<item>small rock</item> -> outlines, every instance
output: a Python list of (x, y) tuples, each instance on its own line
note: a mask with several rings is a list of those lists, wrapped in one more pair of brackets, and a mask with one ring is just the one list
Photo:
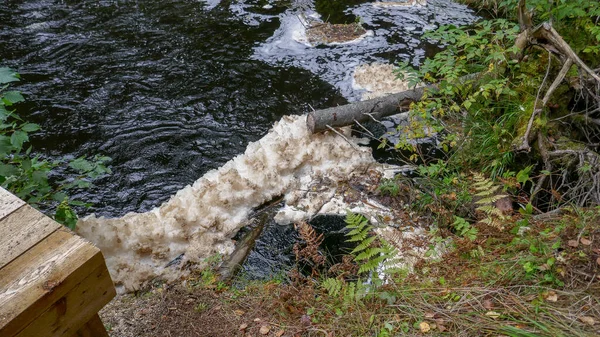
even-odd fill
[(577, 240), (568, 240), (567, 244), (571, 247), (576, 248), (580, 245), (579, 244)]
[(263, 335), (267, 335), (270, 332), (271, 328), (271, 327), (267, 325), (263, 325), (263, 327), (262, 325), (259, 331), (259, 333)]
[(271, 9), (274, 7), (272, 5), (268, 4), (266, 5), (265, 5), (261, 8), (266, 9)]

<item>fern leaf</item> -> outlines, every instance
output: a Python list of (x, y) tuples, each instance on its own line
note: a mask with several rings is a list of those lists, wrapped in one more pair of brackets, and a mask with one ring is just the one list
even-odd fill
[[(355, 261), (361, 261), (367, 259), (369, 259), (378, 254), (386, 253), (384, 252), (386, 251), (382, 248), (378, 247), (376, 248), (366, 249), (359, 254), (355, 257)], [(351, 252), (355, 254), (355, 251)]]
[(372, 244), (377, 238), (378, 237), (374, 235), (361, 241), (357, 247), (351, 252), (353, 254), (358, 253), (370, 247)]
[[(497, 192), (498, 189), (500, 189), (500, 186), (496, 186), (487, 186), (484, 188), (480, 189), (476, 188), (476, 190), (479, 192), (474, 195), (476, 196), (484, 196), (484, 197), (492, 195)], [(492, 183), (493, 185), (493, 182), (489, 182)]]
[(502, 217), (502, 211), (497, 208), (497, 207), (490, 205), (484, 205), (477, 208), (475, 209), (485, 213), (489, 216), (493, 215), (497, 217)]
[(373, 259), (367, 261), (359, 267), (359, 274), (362, 273), (374, 271), (387, 257), (383, 255), (381, 255)]
[(344, 283), (343, 281), (338, 279), (332, 278), (326, 278), (322, 283), (322, 287), (327, 290), (328, 294), (333, 297), (338, 296), (343, 287)]
[(495, 195), (484, 198), (483, 198), (475, 203), (477, 204), (491, 204), (496, 202), (506, 197), (506, 195), (498, 194), (500, 195)]

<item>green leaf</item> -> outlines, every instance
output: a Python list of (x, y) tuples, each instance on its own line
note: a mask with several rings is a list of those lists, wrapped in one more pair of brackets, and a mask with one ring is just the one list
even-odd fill
[(60, 193), (55, 193), (52, 197), (52, 199), (59, 202), (63, 202), (64, 200), (68, 198), (68, 197), (65, 193), (59, 192)]
[(5, 122), (8, 118), (10, 114), (10, 110), (9, 112), (5, 107), (5, 106), (1, 100), (0, 102), (0, 122)]
[(60, 223), (61, 223), (71, 229), (75, 229), (77, 223), (78, 217), (74, 210), (73, 211), (66, 199), (61, 202), (56, 211), (55, 216), (55, 220)]
[(19, 81), (19, 75), (15, 72), (8, 68), (0, 68), (0, 84), (3, 84), (12, 82)]
[(523, 184), (529, 180), (529, 174), (532, 168), (533, 167), (529, 166), (524, 169), (518, 172), (516, 176), (517, 182)]
[(4, 93), (3, 94), (3, 100), (5, 104), (5, 105), (9, 106), (13, 104), (25, 101), (25, 100), (21, 93), (17, 91), (8, 91)]
[(79, 180), (76, 182), (76, 186), (79, 188), (89, 188), (91, 185), (91, 183), (87, 181), (83, 180)]
[(24, 171), (28, 171), (32, 167), (32, 163), (31, 159), (27, 158), (21, 161), (21, 167)]
[(1, 156), (5, 156), (9, 153), (11, 153), (14, 149), (14, 148), (11, 143), (10, 138), (10, 137), (4, 135), (0, 135), (0, 154)]
[(32, 132), (37, 131), (41, 128), (40, 127), (38, 124), (32, 123), (26, 123), (22, 125), (21, 126), (21, 130), (27, 132)]
[(77, 158), (69, 163), (69, 166), (74, 169), (80, 172), (88, 172), (94, 169), (94, 167), (92, 163), (87, 160), (83, 158)]
[(0, 176), (7, 177), (15, 175), (17, 175), (19, 172), (17, 168), (15, 166), (6, 164), (0, 164)]
[(11, 144), (14, 146), (17, 152), (20, 152), (24, 143), (29, 140), (28, 135), (27, 133), (23, 131), (18, 130), (12, 133), (10, 140)]

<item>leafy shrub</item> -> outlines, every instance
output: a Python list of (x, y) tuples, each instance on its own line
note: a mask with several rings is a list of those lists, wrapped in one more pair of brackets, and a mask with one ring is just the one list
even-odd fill
[[(30, 134), (40, 130), (40, 125), (23, 120), (14, 109), (15, 105), (25, 100), (19, 91), (8, 90), (10, 83), (19, 81), (19, 75), (7, 68), (0, 68), (0, 186), (10, 191), (34, 207), (45, 206), (58, 203), (54, 217), (59, 222), (73, 229), (77, 221), (77, 215), (71, 206), (84, 206), (84, 203), (68, 199), (68, 191), (78, 188), (85, 188), (90, 186), (92, 180), (112, 171), (105, 165), (111, 158), (101, 156), (97, 156), (90, 160), (83, 158), (79, 158), (69, 161), (65, 159), (51, 160), (46, 159), (32, 151), (32, 147), (28, 145)], [(75, 176), (67, 180), (61, 181), (52, 181), (49, 177), (53, 169), (68, 166)]]

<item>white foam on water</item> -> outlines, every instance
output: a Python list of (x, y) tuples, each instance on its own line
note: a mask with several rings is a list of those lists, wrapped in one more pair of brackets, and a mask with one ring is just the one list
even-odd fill
[(396, 73), (397, 69), (394, 65), (387, 63), (374, 63), (370, 64), (362, 64), (355, 68), (352, 85), (354, 89), (358, 90), (362, 89), (367, 91), (362, 94), (362, 100), (386, 96), (387, 95), (408, 90), (409, 88), (408, 82), (399, 79)]
[(130, 213), (120, 218), (109, 219), (90, 216), (78, 221), (78, 233), (96, 244), (103, 252), (112, 277), (120, 291), (131, 291), (139, 288), (142, 283), (159, 276), (171, 279), (184, 276), (185, 270), (166, 267), (169, 262), (184, 254), (182, 264), (188, 261), (202, 263), (203, 259), (217, 253), (227, 254), (233, 250), (234, 244), (231, 238), (243, 226), (252, 209), (273, 198), (294, 191), (307, 182), (320, 180), (337, 181), (346, 179), (350, 173), (374, 163), (370, 148), (359, 148), (348, 143), (354, 139), (347, 133), (346, 140), (333, 133), (312, 134), (306, 129), (306, 116), (284, 116), (261, 140), (249, 144), (245, 152), (231, 160), (219, 169), (208, 172), (193, 184), (182, 189), (163, 205), (145, 213)]

